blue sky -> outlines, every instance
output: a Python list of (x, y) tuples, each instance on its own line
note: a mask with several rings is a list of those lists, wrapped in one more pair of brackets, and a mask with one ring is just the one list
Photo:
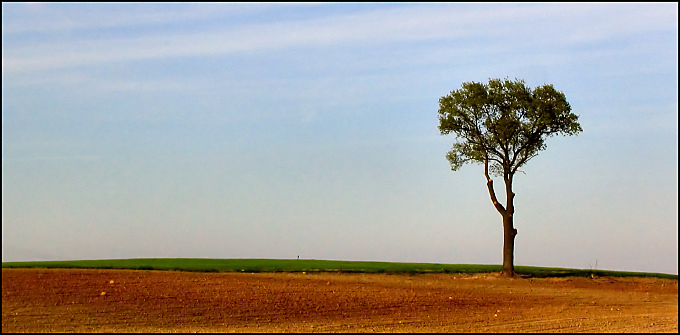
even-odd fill
[(547, 149), (529, 162), (515, 179), (516, 265), (526, 265), (678, 273), (678, 3), (514, 4), (355, 3), (325, 4), (76, 4), (2, 3), (2, 261), (164, 257), (249, 258), (300, 258), (468, 264), (501, 264), (502, 220), (490, 202), (481, 165), (468, 165), (452, 173), (444, 156), (456, 138), (438, 134), (438, 99), (468, 81), (486, 82), (490, 78), (523, 78), (530, 87), (551, 83), (566, 95), (584, 130), (578, 137), (550, 137)]

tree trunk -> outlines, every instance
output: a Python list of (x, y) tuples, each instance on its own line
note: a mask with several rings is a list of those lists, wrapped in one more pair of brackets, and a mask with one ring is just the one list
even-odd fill
[(502, 275), (511, 277), (515, 275), (514, 266), (514, 241), (517, 231), (514, 227), (513, 223), (514, 205), (514, 200), (515, 194), (512, 190), (512, 183), (514, 174), (506, 172), (504, 175), (505, 188), (506, 194), (506, 201), (507, 208), (499, 203), (494, 191), (493, 182), (489, 175), (489, 162), (488, 157), (485, 160), (485, 174), (487, 181), (487, 185), (491, 200), (494, 206), (501, 215), (503, 219), (504, 242), (503, 249), (503, 266)]
[(503, 268), (502, 272), (503, 276), (507, 276), (511, 277), (515, 275), (514, 266), (514, 242), (517, 231), (513, 226), (513, 217), (510, 215), (503, 215), (504, 242), (503, 249)]
[(512, 189), (513, 174), (507, 172), (504, 177), (506, 189), (506, 196), (507, 206), (505, 211), (501, 212), (503, 219), (504, 240), (503, 253), (503, 275), (511, 277), (515, 275), (514, 266), (514, 242), (517, 231), (514, 227), (514, 197), (515, 195)]

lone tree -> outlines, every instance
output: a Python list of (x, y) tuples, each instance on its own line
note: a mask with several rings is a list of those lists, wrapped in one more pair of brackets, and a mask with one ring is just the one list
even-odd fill
[[(487, 187), (493, 204), (502, 217), (504, 235), (503, 258), (503, 275), (514, 276), (514, 242), (517, 231), (512, 223), (515, 210), (513, 202), (515, 195), (512, 189), (513, 178), (520, 167), (546, 148), (545, 139), (556, 134), (575, 135), (582, 131), (577, 115), (573, 114), (564, 94), (550, 85), (539, 86), (532, 90), (526, 86), (524, 80), (490, 79), (488, 84), (473, 82), (464, 82), (461, 88), (439, 99), (439, 129), (442, 135), (454, 133), (458, 139), (446, 156), (454, 172), (464, 164), (470, 162), (483, 164)], [(497, 199), (490, 173), (496, 176), (502, 176), (505, 186), (506, 202), (505, 206)]]

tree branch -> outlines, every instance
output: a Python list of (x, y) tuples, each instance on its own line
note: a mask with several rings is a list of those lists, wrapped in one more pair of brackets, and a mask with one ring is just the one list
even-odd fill
[(493, 187), (493, 180), (490, 178), (488, 170), (489, 170), (488, 163), (489, 160), (488, 155), (485, 158), (485, 174), (487, 181), (487, 185), (491, 199), (493, 204), (497, 210), (501, 215), (505, 215), (506, 210), (505, 209), (498, 201)]

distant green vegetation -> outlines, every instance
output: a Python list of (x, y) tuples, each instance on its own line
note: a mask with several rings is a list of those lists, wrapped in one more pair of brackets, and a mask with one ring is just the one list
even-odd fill
[[(192, 258), (141, 258), (134, 259), (88, 260), (60, 261), (28, 262), (2, 262), (2, 268), (67, 268), (112, 269), (163, 270), (209, 272), (329, 272), (362, 273), (419, 274), (422, 273), (478, 273), (501, 272), (502, 265), (439, 264), (435, 263), (403, 263), (393, 262), (347, 261), (299, 259), (214, 259)], [(555, 277), (578, 276), (582, 277), (599, 276), (610, 276), (623, 277), (627, 276), (678, 279), (678, 275), (655, 273), (627, 272), (615, 271), (516, 266), (516, 271), (520, 276), (543, 277)]]

